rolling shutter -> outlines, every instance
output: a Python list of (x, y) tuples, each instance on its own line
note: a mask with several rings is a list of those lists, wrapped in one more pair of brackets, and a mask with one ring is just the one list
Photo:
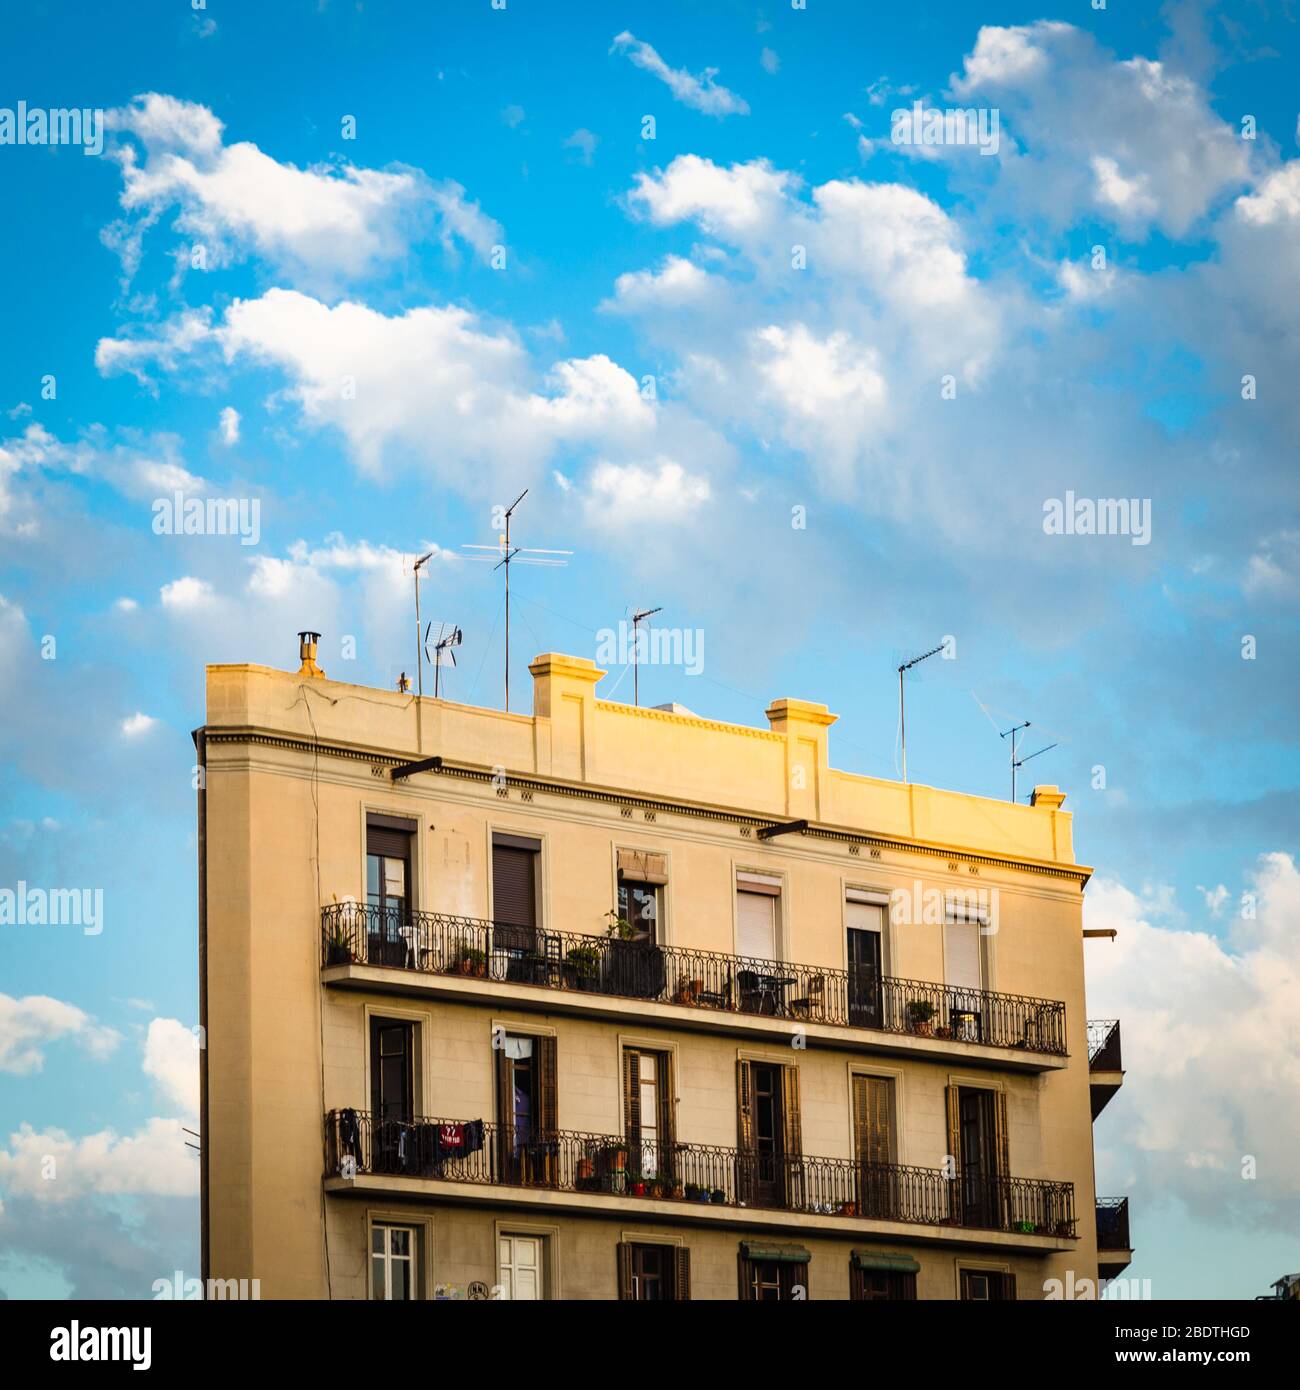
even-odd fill
[(494, 837), (493, 850), (493, 915), (496, 922), (526, 928), (535, 928), (537, 923), (536, 884), (537, 851), (501, 842), (500, 837)]
[(982, 989), (982, 977), (979, 926), (975, 921), (947, 921), (944, 928), (945, 980), (947, 985), (977, 992)]
[(767, 960), (775, 959), (775, 913), (776, 897), (762, 892), (740, 890), (737, 894), (738, 934), (738, 948), (741, 956)]

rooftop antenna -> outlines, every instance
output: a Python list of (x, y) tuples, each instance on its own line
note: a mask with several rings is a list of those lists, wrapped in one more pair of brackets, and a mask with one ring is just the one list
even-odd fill
[(419, 585), (421, 568), (432, 558), (433, 552), (429, 551), (415, 561), (413, 568), (413, 573), (415, 592), (415, 606), (417, 637), (417, 692), (422, 698), (422, 670), (421, 643), (420, 592)]
[(1001, 733), (1000, 738), (1010, 737), (1011, 741), (1010, 750), (1011, 790), (1010, 800), (1014, 803), (1016, 799), (1016, 773), (1018, 765), (1016, 758), (1017, 744), (1017, 736), (1019, 732), (1030, 727), (1030, 721), (1024, 721)]
[(1059, 745), (1055, 742), (1040, 749), (1024, 758), (1012, 763), (1013, 790), (1012, 799), (1015, 800), (1015, 782), (1014, 782), (1016, 770), (1026, 762)]
[(526, 488), (504, 512), (504, 529), (497, 546), (465, 544), (464, 549), (492, 552), (485, 555), (475, 555), (466, 558), (489, 562), (495, 553), (501, 557), (493, 569), (505, 569), (505, 669), (504, 673), (505, 711), (509, 711), (510, 565), (517, 558), (520, 563), (563, 567), (568, 561), (551, 557), (572, 555), (573, 551), (512, 547), (510, 539), (510, 523), (513, 512), (529, 492)]
[(432, 623), (426, 628), (424, 639), (424, 649), (426, 658), (430, 659), (435, 666), (435, 699), (440, 698), (440, 670), (444, 651), (449, 657), (454, 668), (456, 665), (455, 648), (462, 644), (463, 634), (459, 626), (440, 623), (440, 634), (435, 644), (433, 657), (429, 657), (428, 644)]
[(641, 621), (663, 610), (661, 606), (653, 609), (635, 611), (632, 615), (633, 643), (632, 642), (634, 674), (634, 706), (639, 706), (638, 628)]
[(905, 662), (898, 667), (900, 718), (900, 736), (902, 756), (902, 779), (905, 784), (908, 782), (906, 752), (904, 685), (904, 673), (944, 650), (944, 644), (941, 644), (923, 654)]

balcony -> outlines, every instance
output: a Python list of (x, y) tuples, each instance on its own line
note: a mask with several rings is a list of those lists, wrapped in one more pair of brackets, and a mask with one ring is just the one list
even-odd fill
[(499, 1003), (504, 995), (518, 1006), (619, 1017), (623, 1013), (705, 1031), (733, 1031), (739, 1023), (753, 1036), (788, 1036), (791, 1025), (799, 1025), (810, 1044), (849, 1046), (853, 1029), (872, 1034), (871, 1048), (973, 1060), (981, 1057), (1029, 1070), (1046, 1070), (1066, 1064), (1065, 1011), (1063, 1002), (843, 970), (573, 933), (546, 931), (445, 914), (415, 913), (408, 920), (378, 909), (345, 902), (322, 909), (322, 967), (326, 983), (351, 988), (391, 988)]
[(1099, 1272), (1103, 1279), (1117, 1278), (1131, 1262), (1132, 1252), (1129, 1224), (1128, 1197), (1120, 1198), (1098, 1198), (1096, 1202), (1096, 1220)]
[(1089, 1059), (1091, 1107), (1092, 1118), (1095, 1120), (1122, 1085), (1124, 1073), (1122, 1068), (1120, 1020), (1089, 1020), (1087, 1026)]
[[(512, 1203), (596, 1209), (618, 1216), (655, 1216), (682, 1222), (755, 1225), (771, 1214), (793, 1214), (801, 1228), (861, 1233), (863, 1222), (934, 1228), (925, 1234), (956, 1241), (953, 1229), (1001, 1233), (994, 1243), (1034, 1250), (1064, 1249), (1077, 1236), (1073, 1184), (1020, 1178), (946, 1178), (942, 1170), (905, 1165), (863, 1165), (850, 1160), (808, 1156), (785, 1158), (719, 1146), (683, 1143), (659, 1146), (629, 1144), (617, 1136), (558, 1130), (525, 1138), (512, 1127), (480, 1121), (482, 1144), (465, 1153), (465, 1122), (437, 1119), (375, 1123), (368, 1112), (336, 1109), (325, 1116), (326, 1190), (438, 1198), (481, 1199), (463, 1188), (494, 1189)], [(454, 1148), (444, 1142), (444, 1127), (459, 1128), (463, 1144)]]

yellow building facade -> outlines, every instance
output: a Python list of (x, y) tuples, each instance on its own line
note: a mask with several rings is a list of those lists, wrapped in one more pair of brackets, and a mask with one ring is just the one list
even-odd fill
[(775, 700), (762, 730), (599, 700), (596, 665), (557, 653), (536, 658), (531, 717), (327, 680), (308, 637), (298, 672), (247, 665), (208, 667), (206, 724), (195, 734), (203, 775), (199, 801), (204, 1278), (258, 1278), (264, 1298), (1026, 1299), (1098, 1275), (1091, 1122), (1098, 1104), (1087, 1047), (1081, 895), (1090, 870), (1074, 862), (1070, 817), (1056, 788), (1039, 788), (1028, 806), (847, 774), (830, 766), (828, 709), (799, 699)]

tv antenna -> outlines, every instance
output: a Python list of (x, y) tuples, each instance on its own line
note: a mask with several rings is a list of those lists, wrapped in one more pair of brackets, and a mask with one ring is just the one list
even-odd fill
[(557, 567), (567, 565), (567, 560), (553, 557), (572, 555), (571, 550), (538, 549), (511, 546), (510, 525), (513, 512), (529, 492), (526, 488), (504, 512), (505, 531), (500, 535), (496, 546), (463, 544), (462, 549), (490, 552), (488, 554), (468, 556), (472, 560), (491, 562), (495, 555), (500, 557), (493, 569), (505, 569), (505, 666), (504, 675), (505, 709), (509, 712), (510, 567), (512, 562)]
[(429, 551), (414, 562), (413, 571), (415, 594), (415, 610), (417, 634), (417, 692), (422, 698), (421, 622), (420, 613), (420, 569), (432, 558), (433, 552)]
[(902, 779), (905, 784), (908, 782), (906, 752), (904, 685), (904, 673), (945, 649), (942, 643), (933, 649), (898, 666), (900, 721), (900, 734), (902, 765)]
[(439, 625), (440, 629), (439, 636), (435, 643), (433, 657), (429, 656), (428, 642), (433, 624), (430, 622), (424, 633), (424, 655), (435, 665), (435, 699), (440, 698), (440, 670), (444, 651), (450, 659), (452, 666), (456, 666), (455, 648), (462, 644), (463, 634), (459, 626), (444, 623)]
[(638, 631), (640, 622), (657, 613), (662, 611), (662, 606), (652, 609), (635, 611), (632, 615), (632, 624), (633, 638), (632, 642), (634, 677), (634, 707), (639, 707), (639, 670)]
[(1012, 764), (1013, 779), (1013, 801), (1015, 798), (1014, 781), (1015, 771), (1026, 762), (1059, 745), (1055, 742), (1040, 749), (1024, 758), (1017, 761)]

